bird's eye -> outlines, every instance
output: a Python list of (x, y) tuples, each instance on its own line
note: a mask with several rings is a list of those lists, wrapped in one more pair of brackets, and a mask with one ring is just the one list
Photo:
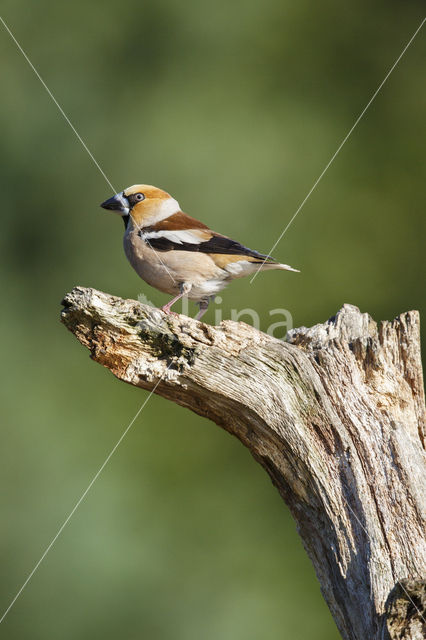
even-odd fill
[(137, 194), (136, 195), (136, 199), (137, 201), (141, 201), (145, 199), (145, 198), (144, 194), (140, 193), (139, 193)]

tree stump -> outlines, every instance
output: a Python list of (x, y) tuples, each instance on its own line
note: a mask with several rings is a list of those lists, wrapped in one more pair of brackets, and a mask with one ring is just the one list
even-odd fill
[(420, 351), (419, 316), (415, 310), (402, 314), (392, 322), (375, 323), (369, 315), (348, 304), (324, 324), (292, 330), (286, 343), (243, 324), (225, 320), (216, 328), (182, 315), (170, 315), (132, 300), (124, 300), (89, 288), (75, 287), (63, 300), (62, 321), (89, 350), (93, 359), (109, 369), (118, 379), (158, 394), (214, 421), (239, 439), (266, 470), (290, 510), (321, 585), (321, 589), (344, 640), (420, 639), (426, 638), (425, 607), (426, 550), (425, 505), (425, 408)]

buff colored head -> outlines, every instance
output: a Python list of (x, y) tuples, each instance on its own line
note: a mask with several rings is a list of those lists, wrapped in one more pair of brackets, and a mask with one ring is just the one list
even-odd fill
[(124, 217), (130, 216), (136, 226), (145, 226), (153, 224), (181, 210), (177, 201), (166, 192), (152, 185), (136, 184), (123, 190), (101, 204), (103, 208), (114, 211)]

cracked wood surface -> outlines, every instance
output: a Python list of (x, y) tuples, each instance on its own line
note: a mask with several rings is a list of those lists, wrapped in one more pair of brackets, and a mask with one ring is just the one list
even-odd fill
[[(119, 379), (149, 391), (160, 381), (155, 392), (217, 423), (239, 439), (267, 471), (295, 519), (306, 550), (313, 562), (323, 593), (344, 640), (373, 640), (381, 638), (416, 640), (426, 637), (423, 614), (416, 593), (426, 577), (425, 493), (425, 414), (418, 313), (412, 310), (389, 322), (375, 323), (368, 314), (363, 314), (354, 306), (346, 305), (324, 324), (292, 330), (286, 342), (268, 336), (243, 323), (225, 321), (215, 328), (182, 315), (167, 316), (161, 311), (132, 300), (124, 300), (89, 288), (77, 287), (64, 297), (61, 320), (89, 350), (93, 359), (109, 369)], [(401, 604), (401, 589), (409, 604), (404, 608)]]

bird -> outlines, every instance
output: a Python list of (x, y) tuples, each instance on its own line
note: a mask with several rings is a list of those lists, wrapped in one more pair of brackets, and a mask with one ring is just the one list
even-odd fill
[(210, 229), (207, 225), (183, 212), (177, 200), (164, 190), (151, 185), (137, 184), (127, 188), (103, 202), (100, 206), (121, 216), (125, 227), (123, 242), (126, 257), (139, 276), (151, 286), (174, 297), (160, 309), (167, 314), (172, 313), (171, 307), (185, 295), (199, 305), (199, 310), (194, 319), (200, 320), (217, 293), (226, 287), (232, 280), (252, 274), (258, 270), (262, 271), (276, 269), (298, 272), (298, 270), (274, 260), (271, 256), (260, 253)]

